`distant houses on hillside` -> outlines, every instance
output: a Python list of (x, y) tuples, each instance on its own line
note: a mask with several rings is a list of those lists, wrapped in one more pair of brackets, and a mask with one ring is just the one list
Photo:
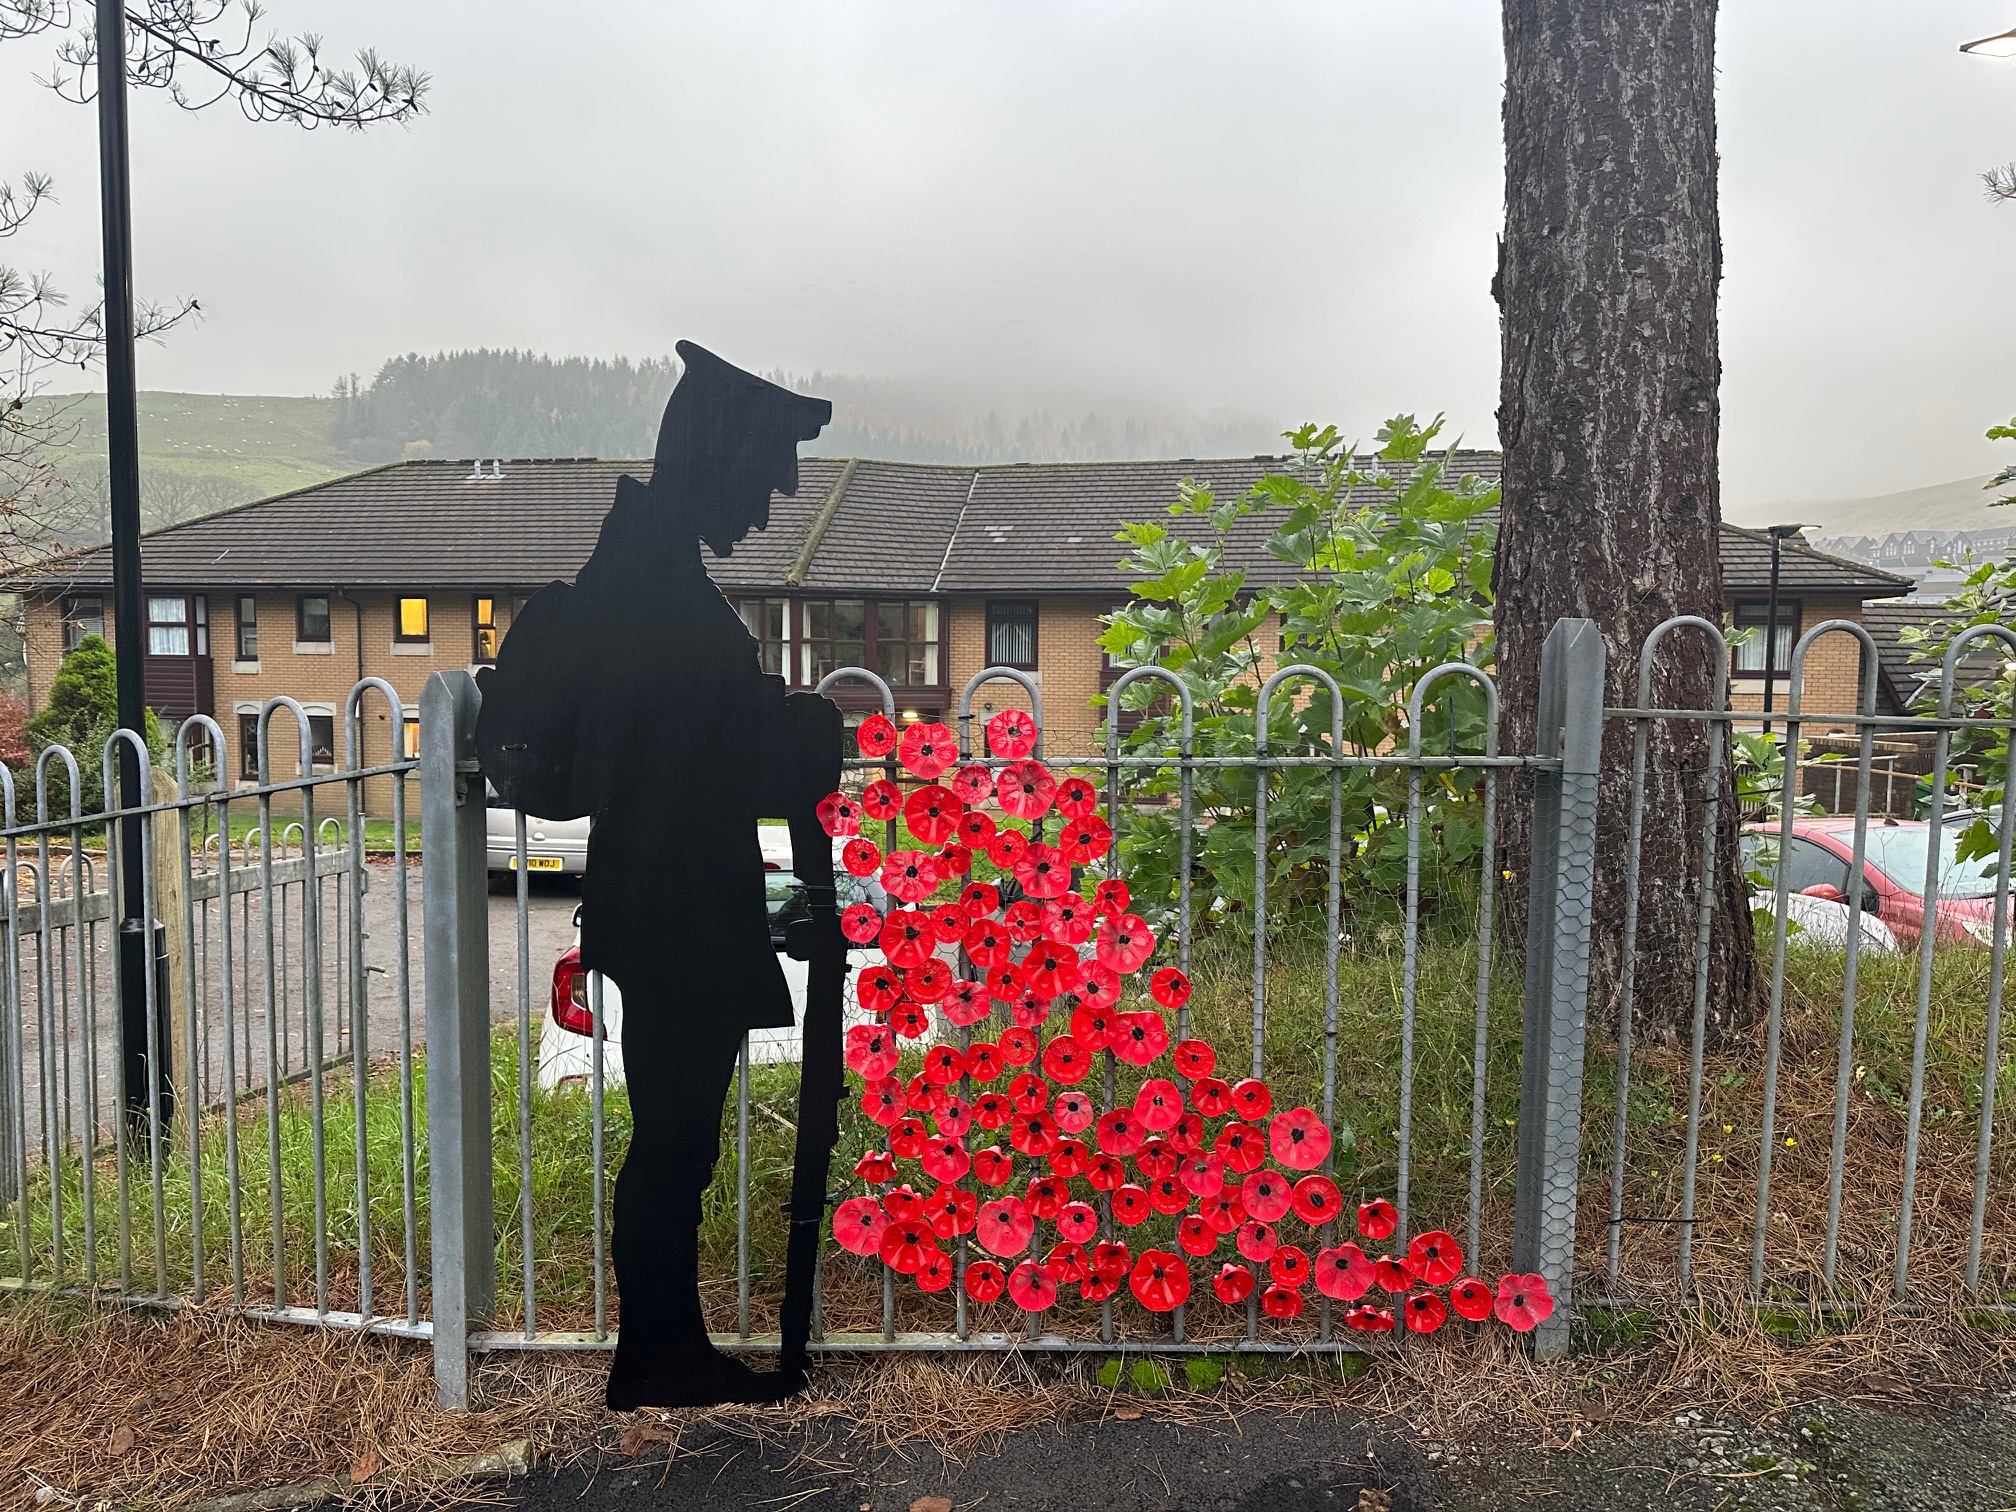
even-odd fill
[(1880, 535), (1857, 535), (1815, 539), (1813, 545), (1831, 554), (1915, 579), (1914, 597), (1942, 600), (1956, 590), (1969, 568), (1983, 561), (2001, 561), (2016, 545), (2016, 522), (2006, 530), (1949, 531), (1926, 530), (1899, 531)]

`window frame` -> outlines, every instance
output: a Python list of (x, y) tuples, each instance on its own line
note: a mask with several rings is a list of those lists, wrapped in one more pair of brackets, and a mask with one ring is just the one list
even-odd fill
[[(1030, 672), (1039, 671), (1041, 650), (1040, 622), (1042, 601), (1034, 598), (990, 599), (985, 602), (985, 666), (999, 666)], [(995, 640), (997, 619), (1006, 622), (1002, 612), (1012, 609), (1018, 612), (1027, 609), (1030, 656), (1025, 660), (1009, 660), (995, 657)]]
[(238, 715), (239, 761), (240, 781), (257, 782), (259, 775), (258, 735), (260, 714), (240, 711)]
[[(759, 669), (766, 675), (779, 676), (789, 684), (792, 680), (793, 649), (797, 639), (793, 634), (797, 616), (796, 601), (787, 596), (753, 595), (737, 598), (737, 612), (756, 647)], [(767, 630), (771, 608), (781, 605), (783, 611), (780, 636), (773, 638)], [(756, 609), (762, 628), (752, 628), (750, 624), (751, 607)], [(777, 667), (772, 669), (770, 652), (775, 648)]]
[[(412, 645), (431, 645), (431, 602), (427, 595), (395, 594), (393, 621), (394, 643)], [(411, 635), (404, 629), (406, 605), (419, 603), (422, 625), (420, 633)]]
[[(59, 617), (63, 633), (63, 653), (67, 655), (78, 647), (84, 639), (93, 634), (105, 639), (106, 613), (105, 608), (106, 594), (101, 593), (74, 593), (61, 596), (58, 603)], [(96, 611), (86, 616), (81, 611), (81, 605), (88, 601), (96, 604)], [(85, 621), (95, 621), (96, 630), (82, 628)]]
[[(150, 657), (187, 657), (193, 654), (194, 640), (191, 595), (171, 592), (149, 592), (143, 597), (144, 628), (146, 635), (145, 654)], [(155, 643), (157, 632), (168, 634), (179, 633), (182, 640), (182, 650), (157, 650)], [(179, 604), (179, 615), (175, 619), (156, 618), (156, 605)]]
[[(471, 609), (472, 617), (472, 646), (471, 657), (473, 665), (494, 665), (501, 640), (497, 626), (497, 614), (498, 596), (493, 594), (472, 595)], [(489, 655), (484, 654), (485, 636), (486, 630), (490, 637)], [(484, 606), (489, 605), (486, 615)]]
[[(1730, 676), (1762, 683), (1767, 675), (1762, 657), (1756, 667), (1745, 667), (1740, 662), (1751, 644), (1763, 649), (1772, 633), (1767, 621), (1770, 616), (1769, 596), (1732, 599), (1731, 622), (1737, 630), (1752, 629), (1761, 633), (1748, 644), (1731, 647)], [(1784, 655), (1770, 658), (1773, 683), (1789, 672), (1790, 653), (1797, 643), (1803, 621), (1803, 598), (1780, 594), (1777, 605), (1778, 622), (1784, 633)]]
[(416, 711), (402, 711), (400, 725), (400, 760), (416, 760), (419, 755), (420, 727), (420, 714)]
[(257, 596), (252, 594), (239, 594), (234, 596), (234, 659), (239, 662), (251, 663), (259, 661)]
[[(318, 594), (296, 594), (296, 616), (295, 639), (301, 644), (333, 645), (333, 595), (325, 592)], [(311, 601), (320, 601), (323, 605), (323, 634), (317, 635), (308, 634), (306, 604)]]

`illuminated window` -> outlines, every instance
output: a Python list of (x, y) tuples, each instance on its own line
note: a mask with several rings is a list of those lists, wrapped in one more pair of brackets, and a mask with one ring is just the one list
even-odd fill
[(402, 597), (397, 600), (396, 639), (403, 642), (424, 642), (429, 639), (428, 600), (423, 597)]
[(419, 752), (420, 730), (420, 721), (417, 714), (405, 714), (402, 719), (401, 738), (401, 756), (405, 759), (417, 759)]
[[(473, 602), (474, 641), (472, 661), (481, 664), (490, 664), (496, 662), (499, 639), (496, 623), (496, 601), (493, 597), (477, 596)], [(424, 601), (420, 601), (423, 607), (424, 622)]]

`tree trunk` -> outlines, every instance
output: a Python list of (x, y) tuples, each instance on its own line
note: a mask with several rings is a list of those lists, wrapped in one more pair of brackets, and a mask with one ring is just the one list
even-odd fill
[[(1541, 644), (1551, 624), (1568, 615), (1595, 619), (1608, 646), (1607, 703), (1635, 705), (1640, 647), (1657, 623), (1681, 613), (1721, 623), (1717, 292), (1720, 264), (1714, 101), (1715, 0), (1505, 0), (1507, 219), (1496, 286), (1503, 328), (1500, 424), (1505, 490), (1494, 575), (1505, 750), (1532, 750)], [(1709, 742), (1724, 742), (1708, 1006), (1711, 1036), (1750, 1023), (1754, 1010), (1754, 955), (1724, 730), (1663, 721), (1651, 728), (1634, 988), (1637, 1020), (1656, 1036), (1685, 1036), (1691, 1018)], [(1591, 1012), (1614, 1025), (1624, 961), (1624, 868), (1631, 803), (1631, 724), (1618, 719), (1605, 732)], [(1712, 700), (1716, 665), (1700, 631), (1679, 630), (1662, 644), (1652, 696), (1667, 706), (1702, 709)], [(1529, 841), (1530, 813), (1509, 793), (1505, 853), (1517, 879)], [(1514, 886), (1506, 925), (1523, 939), (1523, 902)]]

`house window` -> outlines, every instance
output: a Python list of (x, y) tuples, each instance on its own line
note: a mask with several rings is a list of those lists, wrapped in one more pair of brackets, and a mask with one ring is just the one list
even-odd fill
[(239, 595), (236, 599), (236, 659), (242, 662), (257, 662), (259, 654), (258, 643), (257, 600), (253, 595)]
[[(1736, 674), (1762, 675), (1766, 669), (1767, 636), (1766, 628), (1770, 615), (1769, 599), (1736, 600), (1733, 620), (1737, 629), (1756, 632), (1733, 650), (1732, 669)], [(1788, 670), (1801, 616), (1800, 600), (1780, 598), (1777, 605), (1777, 625), (1770, 635), (1771, 666), (1777, 673)]]
[(147, 650), (149, 655), (170, 656), (208, 655), (207, 600), (206, 596), (150, 595), (146, 601), (148, 641)]
[(396, 613), (395, 639), (401, 642), (425, 642), (429, 640), (428, 600), (424, 597), (402, 597), (397, 600)]
[(63, 625), (63, 644), (65, 653), (75, 650), (87, 636), (103, 637), (105, 632), (103, 597), (97, 594), (66, 595), (60, 603)]
[(940, 606), (933, 601), (882, 602), (875, 605), (875, 669), (892, 686), (936, 686), (940, 680)]
[(420, 729), (419, 715), (409, 713), (402, 716), (400, 754), (403, 759), (417, 759), (419, 755)]
[(259, 774), (259, 716), (255, 713), (241, 713), (238, 717), (239, 770), (242, 780), (256, 781)]
[(306, 643), (330, 643), (331, 637), (330, 598), (326, 595), (305, 595), (297, 598), (297, 640)]
[(866, 664), (868, 616), (865, 600), (805, 600), (801, 605), (803, 635), (800, 650), (800, 683), (814, 687), (823, 676), (842, 667), (861, 666)]
[(765, 599), (742, 599), (739, 606), (742, 620), (758, 647), (760, 667), (764, 673), (777, 676), (785, 675), (787, 666), (786, 644), (788, 639), (790, 600), (781, 598)]
[(477, 596), (473, 602), (474, 639), (472, 660), (482, 665), (496, 662), (499, 640), (496, 622), (496, 601), (494, 597)]
[(307, 716), (309, 729), (312, 760), (318, 766), (335, 764), (334, 718), (332, 714), (311, 714)]
[(192, 625), (195, 655), (207, 657), (210, 653), (209, 630), (207, 616), (207, 595), (198, 595), (192, 598)]
[(1033, 671), (1037, 667), (1038, 643), (1037, 633), (1038, 603), (1033, 600), (990, 600), (987, 604), (987, 651), (989, 664)]

